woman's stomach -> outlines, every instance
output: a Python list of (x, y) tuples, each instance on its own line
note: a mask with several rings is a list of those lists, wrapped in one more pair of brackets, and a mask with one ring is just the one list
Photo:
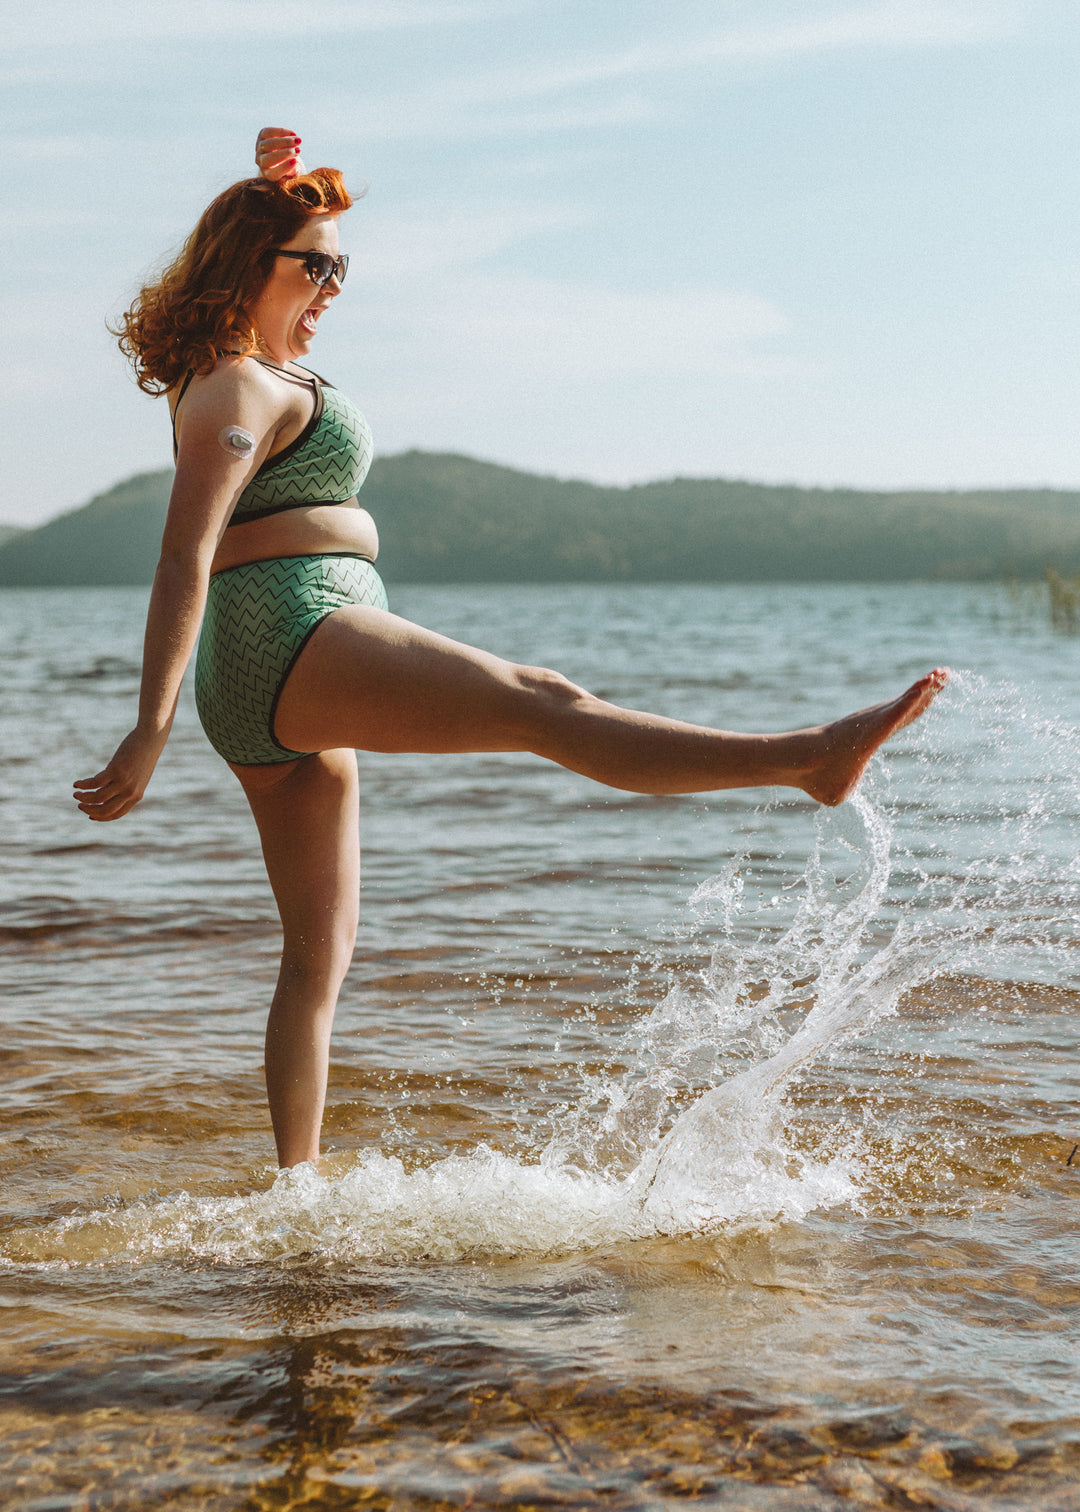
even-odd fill
[(337, 553), (362, 555), (373, 559), (377, 556), (379, 544), (375, 523), (369, 513), (352, 500), (345, 504), (302, 506), (227, 527), (213, 557), (211, 573), (265, 558)]

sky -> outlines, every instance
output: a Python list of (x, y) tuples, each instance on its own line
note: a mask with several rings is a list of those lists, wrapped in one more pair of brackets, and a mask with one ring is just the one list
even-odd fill
[(296, 129), (308, 166), (331, 164), (368, 191), (341, 225), (351, 271), (309, 360), (368, 413), (381, 454), (413, 448), (458, 452), (537, 472), (620, 484), (684, 475), (869, 488), (1080, 486), (1080, 252), (1076, 165), (1080, 117), (1080, 9), (1075, 0), (310, 0), (53, 0), (4, 15), (0, 70), (9, 133), (0, 224), (7, 273), (0, 283), (0, 321), (9, 341), (0, 374), (0, 522), (34, 526), (135, 473), (170, 463), (167, 405), (141, 394), (105, 326), (178, 248), (212, 195), (252, 171), (254, 135), (263, 124)]

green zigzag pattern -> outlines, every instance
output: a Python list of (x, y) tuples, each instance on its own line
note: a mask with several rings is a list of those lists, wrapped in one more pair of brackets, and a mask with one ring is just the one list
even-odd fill
[(322, 386), (323, 411), (311, 437), (294, 452), (257, 473), (238, 499), (230, 523), (242, 521), (246, 514), (311, 502), (342, 503), (354, 497), (363, 483), (371, 463), (373, 445), (371, 431), (364, 417), (344, 395), (330, 386)]
[(358, 557), (321, 555), (257, 561), (218, 573), (211, 578), (195, 669), (195, 692), (199, 716), (211, 744), (226, 760), (243, 764), (276, 764), (303, 753), (291, 752), (274, 740), (271, 723), (276, 696), (307, 635), (329, 612), (352, 603), (387, 609), (386, 591), (372, 563)]

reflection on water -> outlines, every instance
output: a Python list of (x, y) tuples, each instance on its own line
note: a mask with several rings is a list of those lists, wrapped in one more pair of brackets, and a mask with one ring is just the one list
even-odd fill
[(522, 758), (361, 758), (366, 848), (362, 936), (334, 1038), (325, 1171), (273, 1172), (258, 1056), (278, 947), (273, 911), (241, 794), (185, 712), (148, 799), (123, 825), (93, 830), (67, 805), (70, 778), (96, 770), (133, 707), (142, 594), (0, 594), (1, 729), (8, 779), (3, 801), (0, 1290), (5, 1322), (0, 1397), (5, 1507), (651, 1507), (684, 1500), (734, 1507), (1074, 1507), (1080, 1460), (1075, 1223), (1080, 1115), (1075, 1095), (1079, 645), (973, 615), (964, 589), (681, 589), (403, 590), (394, 607), (463, 638), (561, 668), (608, 697), (736, 727), (778, 728), (869, 701), (938, 661), (974, 667), (877, 768), (858, 802), (830, 815), (761, 794), (633, 800)]

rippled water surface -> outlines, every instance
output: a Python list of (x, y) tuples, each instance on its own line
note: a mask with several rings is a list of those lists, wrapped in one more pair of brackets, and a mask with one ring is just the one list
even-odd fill
[(272, 902), (239, 786), (204, 742), (188, 698), (147, 800), (121, 824), (92, 827), (69, 802), (71, 778), (96, 772), (133, 716), (145, 594), (135, 590), (1, 592), (0, 1095), (0, 1504), (17, 1509), (605, 1507), (1080, 1509), (1080, 1271), (1077, 1264), (1080, 1116), (1076, 1093), (1080, 646), (994, 590), (941, 587), (398, 588), (398, 612), (521, 660), (547, 662), (616, 701), (735, 728), (775, 729), (813, 722), (889, 694), (938, 661), (963, 669), (927, 718), (892, 744), (853, 803), (829, 814), (777, 792), (657, 800), (609, 793), (529, 757), (361, 757), (365, 876), (360, 937), (333, 1044), (323, 1169), (276, 1173), (261, 1078), (261, 1034), (279, 946)]

